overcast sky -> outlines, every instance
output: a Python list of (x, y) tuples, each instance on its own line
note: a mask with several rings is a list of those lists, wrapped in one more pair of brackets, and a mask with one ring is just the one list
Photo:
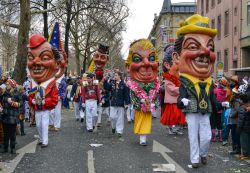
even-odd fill
[[(123, 33), (123, 48), (122, 53), (125, 60), (127, 58), (128, 50), (130, 43), (137, 39), (143, 38), (147, 38), (151, 30), (153, 25), (154, 13), (157, 13), (157, 16), (160, 12), (163, 4), (163, 0), (128, 0), (128, 6), (130, 10), (130, 15), (127, 20), (127, 31)], [(193, 2), (196, 0), (171, 0), (172, 3), (181, 2)]]

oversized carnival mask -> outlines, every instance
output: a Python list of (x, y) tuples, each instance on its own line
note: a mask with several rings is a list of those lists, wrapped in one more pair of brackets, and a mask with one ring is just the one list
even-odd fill
[(95, 66), (97, 70), (101, 70), (101, 69), (103, 70), (108, 60), (109, 56), (108, 57), (109, 51), (109, 47), (108, 45), (104, 43), (100, 43), (98, 46), (98, 48), (96, 52), (95, 52), (93, 56), (93, 60), (95, 64)]
[(189, 74), (196, 77), (197, 78), (201, 79), (205, 79), (209, 77), (213, 71), (213, 68), (215, 61), (216, 58), (214, 50), (214, 44), (213, 40), (210, 36), (202, 34), (186, 34), (184, 37), (182, 44), (182, 48), (179, 59), (180, 63), (179, 68), (181, 73), (184, 73)]
[(193, 76), (199, 79), (203, 80), (209, 77), (213, 71), (214, 62), (216, 58), (214, 50), (214, 43), (213, 39), (217, 32), (217, 30), (209, 27), (209, 18), (205, 17), (196, 14), (191, 16), (181, 23), (180, 27), (177, 31), (178, 40), (175, 43), (175, 49), (178, 53), (174, 55), (179, 58), (180, 62), (179, 67), (180, 72), (188, 74)]
[(55, 76), (56, 78), (60, 78), (64, 73), (65, 75), (65, 72), (67, 68), (68, 64), (68, 60), (67, 55), (65, 52), (62, 52), (63, 58), (59, 60), (61, 61), (58, 62), (59, 66), (59, 69)]
[(174, 47), (173, 45), (169, 45), (165, 47), (164, 52), (163, 66), (163, 70), (164, 72), (168, 72), (170, 74), (178, 77), (179, 75), (179, 59), (174, 56), (173, 57), (174, 51)]
[(29, 45), (27, 65), (31, 76), (35, 82), (40, 83), (44, 82), (54, 77), (56, 72), (58, 71), (58, 67), (57, 60), (54, 55), (52, 48), (52, 47), (45, 39), (42, 35), (38, 34), (31, 36), (29, 40)]
[(149, 83), (155, 81), (157, 77), (158, 73), (158, 68), (159, 66), (157, 53), (155, 49), (150, 41), (146, 39), (141, 39), (134, 42), (130, 45), (129, 55), (127, 60), (126, 63), (127, 70), (129, 73), (131, 79), (140, 82), (145, 83)]

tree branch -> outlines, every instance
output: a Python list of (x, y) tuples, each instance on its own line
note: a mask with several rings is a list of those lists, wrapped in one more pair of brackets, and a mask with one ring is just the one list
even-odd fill
[(17, 28), (18, 30), (19, 26), (19, 25), (8, 22), (10, 21), (0, 19), (0, 23), (3, 25), (8, 26), (13, 28)]

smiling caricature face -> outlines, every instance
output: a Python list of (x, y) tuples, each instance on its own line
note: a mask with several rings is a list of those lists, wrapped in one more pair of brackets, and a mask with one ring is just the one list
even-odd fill
[(200, 79), (205, 79), (212, 75), (211, 74), (213, 70), (214, 63), (216, 58), (214, 50), (214, 44), (213, 40), (210, 36), (202, 34), (186, 34), (182, 43), (182, 49), (180, 55), (180, 60), (179, 69), (181, 73), (185, 73), (193, 76)]
[(28, 54), (28, 58), (27, 62), (28, 68), (30, 72), (30, 76), (32, 77), (35, 82), (40, 83), (44, 82), (55, 76), (55, 74), (58, 70), (58, 66), (51, 48), (51, 46), (48, 42), (44, 42), (44, 43), (34, 48), (29, 48)]
[(104, 67), (108, 60), (108, 56), (109, 55), (105, 54), (100, 53), (102, 52), (96, 51), (93, 56), (93, 59), (95, 63), (96, 68), (99, 69), (104, 69)]
[(136, 42), (130, 49), (131, 62), (127, 67), (128, 70), (130, 75), (130, 78), (136, 81), (144, 83), (149, 83), (155, 81), (157, 77), (158, 71), (158, 65), (159, 67), (158, 58), (155, 49), (151, 43), (147, 40), (142, 39), (141, 44), (140, 41)]

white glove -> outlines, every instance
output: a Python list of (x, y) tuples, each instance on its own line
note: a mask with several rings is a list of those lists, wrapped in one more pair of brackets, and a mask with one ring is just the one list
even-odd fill
[(101, 103), (103, 102), (99, 103), (99, 106), (102, 106), (103, 103)]
[(42, 105), (46, 104), (45, 103), (45, 100), (42, 100)]
[(151, 108), (155, 107), (155, 104), (153, 103), (151, 103)]
[(71, 97), (70, 100), (73, 101), (73, 97)]
[(226, 101), (221, 103), (223, 107), (229, 108), (229, 102)]
[(127, 109), (128, 107), (128, 105), (124, 105), (124, 108)]
[(185, 105), (183, 106), (187, 106), (189, 104), (190, 100), (185, 98), (184, 98), (180, 101)]
[(4, 108), (0, 107), (0, 112), (4, 111), (3, 110), (3, 109)]
[(82, 103), (82, 107), (84, 108), (85, 107), (85, 103)]
[(7, 101), (10, 105), (12, 101), (12, 99), (10, 98), (8, 98)]
[(145, 102), (145, 99), (141, 99), (140, 102), (143, 103)]
[(32, 99), (32, 104), (36, 104), (36, 100), (34, 99)]

